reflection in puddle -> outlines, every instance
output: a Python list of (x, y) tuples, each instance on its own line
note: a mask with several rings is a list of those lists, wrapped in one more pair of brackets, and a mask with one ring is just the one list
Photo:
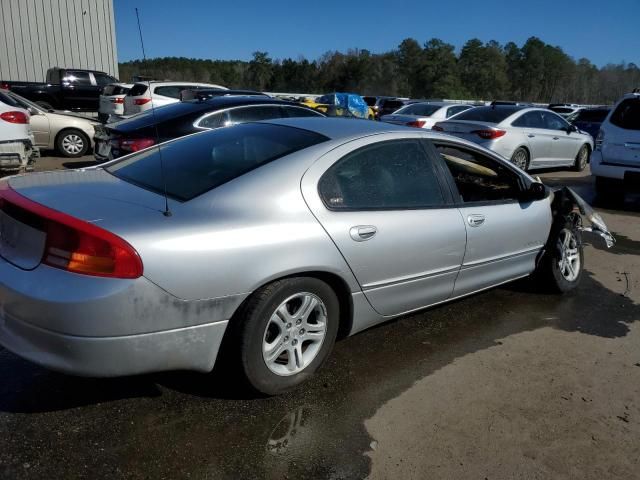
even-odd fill
[(278, 423), (271, 433), (267, 441), (266, 449), (269, 454), (276, 455), (286, 454), (288, 448), (290, 447), (305, 424), (305, 417), (310, 416), (310, 411), (304, 407), (299, 407), (294, 411), (286, 414)]

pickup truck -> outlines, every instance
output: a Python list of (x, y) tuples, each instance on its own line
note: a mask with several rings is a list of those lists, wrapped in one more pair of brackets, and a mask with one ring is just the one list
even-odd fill
[(69, 69), (54, 67), (47, 70), (46, 83), (13, 81), (6, 81), (0, 80), (0, 89), (10, 90), (34, 102), (46, 110), (99, 111), (99, 96), (104, 86), (119, 81), (115, 78), (103, 72), (78, 69)]

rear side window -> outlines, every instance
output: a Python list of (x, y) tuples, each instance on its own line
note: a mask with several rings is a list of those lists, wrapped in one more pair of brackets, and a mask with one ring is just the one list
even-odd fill
[(116, 94), (114, 93), (116, 86), (114, 85), (108, 85), (103, 88), (102, 94), (106, 96), (112, 95)]
[(154, 94), (176, 99), (180, 99), (180, 92), (188, 88), (192, 88), (194, 87), (189, 87), (182, 85), (172, 85), (170, 86), (160, 86), (156, 87), (153, 91)]
[(23, 108), (17, 101), (8, 95), (0, 91), (0, 102), (4, 104), (12, 107)]
[(90, 76), (88, 72), (78, 71), (72, 71), (70, 70), (66, 72), (66, 76), (64, 77), (63, 82), (76, 85), (81, 85), (86, 86), (91, 84)]
[(546, 125), (540, 111), (532, 111), (523, 114), (518, 118), (512, 122), (512, 126), (518, 127), (529, 128), (546, 128)]
[(455, 107), (450, 107), (447, 112), (446, 117), (448, 118), (459, 113), (469, 109), (470, 108), (472, 108), (468, 106), (453, 106)]
[(359, 210), (424, 208), (444, 205), (444, 199), (432, 164), (418, 140), (399, 140), (379, 143), (362, 148), (347, 155), (331, 167), (322, 177), (318, 186), (319, 193), (327, 208), (334, 210)]
[(134, 84), (132, 88), (129, 91), (127, 95), (130, 96), (138, 96), (143, 95), (147, 92), (148, 88), (149, 87), (145, 84)]
[(479, 121), (493, 123), (499, 123), (522, 108), (505, 106), (505, 107), (479, 107), (473, 108), (459, 114), (454, 120), (458, 120)]
[(227, 112), (219, 112), (217, 113), (211, 114), (203, 118), (197, 125), (197, 127), (211, 129), (218, 128), (223, 126), (223, 120)]
[(121, 179), (158, 193), (163, 193), (163, 179), (158, 149), (162, 149), (162, 163), (167, 194), (172, 197), (182, 201), (189, 200), (274, 160), (325, 141), (329, 139), (319, 134), (297, 128), (268, 124), (245, 124), (227, 128), (216, 129), (180, 139), (139, 153), (109, 166), (106, 170)]
[(618, 106), (611, 116), (610, 121), (612, 124), (624, 129), (633, 130), (640, 130), (640, 99), (626, 99), (618, 105)]

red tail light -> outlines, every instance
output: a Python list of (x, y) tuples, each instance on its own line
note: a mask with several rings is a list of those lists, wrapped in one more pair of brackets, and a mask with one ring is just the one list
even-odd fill
[(436, 124), (432, 128), (432, 130), (436, 131), (440, 131), (440, 132), (444, 131), (444, 128)]
[(0, 208), (6, 208), (8, 202), (13, 210), (17, 209), (22, 211), (21, 218), (40, 230), (46, 232), (46, 242), (42, 262), (49, 266), (75, 273), (97, 276), (128, 279), (139, 278), (143, 272), (142, 262), (137, 252), (126, 241), (112, 233), (95, 225), (39, 204), (15, 192), (6, 182), (0, 184)]
[(23, 112), (19, 111), (8, 111), (0, 114), (0, 119), (10, 123), (17, 124), (29, 124), (29, 116)]
[(423, 127), (426, 123), (426, 121), (424, 120), (417, 120), (407, 123), (407, 126), (419, 128), (423, 128)]
[(9, 90), (10, 90), (10, 85), (7, 83), (3, 83), (5, 82), (1, 83), (0, 84), (0, 89)]
[(499, 138), (505, 135), (507, 131), (501, 130), (487, 129), (485, 130), (477, 130), (470, 132), (474, 134), (475, 134), (484, 139), (494, 139)]
[(151, 101), (151, 99), (149, 98), (138, 98), (134, 99), (134, 104), (137, 105), (143, 105)]
[(122, 139), (118, 141), (118, 147), (122, 150), (129, 152), (136, 152), (143, 149), (147, 148), (155, 144), (155, 140), (151, 138), (143, 138), (139, 139)]
[(118, 104), (124, 104), (124, 98), (120, 98), (116, 97), (111, 99), (111, 103)]

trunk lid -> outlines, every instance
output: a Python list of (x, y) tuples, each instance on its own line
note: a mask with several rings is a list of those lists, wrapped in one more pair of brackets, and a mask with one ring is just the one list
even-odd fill
[[(483, 138), (472, 132), (484, 130), (490, 130), (498, 128), (496, 123), (489, 122), (465, 121), (459, 120), (461, 121), (445, 121), (436, 123), (436, 130), (446, 134), (455, 136), (477, 143), (483, 141)], [(441, 130), (437, 128), (439, 126)]]
[(160, 223), (162, 216), (160, 212), (164, 209), (164, 201), (163, 197), (120, 180), (102, 169), (86, 169), (88, 170), (52, 172), (13, 177), (0, 190), (0, 256), (17, 267), (26, 270), (32, 270), (42, 262), (47, 236), (44, 230), (44, 220), (37, 213), (21, 207), (21, 200), (25, 199), (100, 227), (126, 239), (145, 229), (152, 228), (156, 220)]

